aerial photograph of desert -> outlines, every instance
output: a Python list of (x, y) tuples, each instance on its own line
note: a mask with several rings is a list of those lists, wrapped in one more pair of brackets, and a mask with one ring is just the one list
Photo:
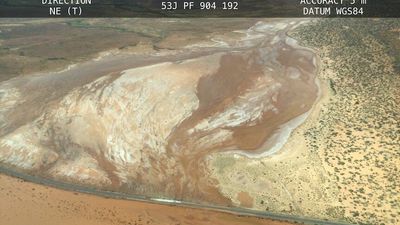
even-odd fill
[(1, 18), (0, 23), (0, 225), (59, 225), (220, 224), (268, 224), (272, 225), (301, 224), (354, 224), (393, 225), (400, 224), (400, 20), (396, 18), (102, 18), (25, 18)]

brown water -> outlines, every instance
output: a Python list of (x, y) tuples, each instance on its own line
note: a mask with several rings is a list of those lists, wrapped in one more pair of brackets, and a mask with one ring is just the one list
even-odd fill
[[(285, 29), (267, 28), (255, 28), (254, 34), (263, 33), (261, 37), (248, 40), (251, 46), (221, 47), (207, 47), (175, 52), (165, 56), (149, 55), (130, 55), (108, 56), (96, 61), (85, 62), (63, 72), (22, 77), (7, 81), (7, 84), (18, 88), (22, 94), (22, 101), (5, 114), (7, 121), (1, 125), (0, 136), (8, 133), (40, 116), (46, 109), (53, 106), (70, 91), (89, 83), (102, 76), (112, 74), (112, 78), (107, 81), (107, 85), (120, 77), (121, 72), (127, 69), (168, 61), (177, 62), (219, 52), (224, 54), (220, 58), (218, 71), (202, 76), (197, 83), (196, 94), (200, 104), (194, 112), (176, 127), (168, 137), (165, 156), (154, 156), (151, 149), (143, 149), (142, 152), (148, 152), (148, 160), (152, 166), (150, 170), (139, 165), (130, 183), (137, 188), (124, 184), (116, 174), (117, 168), (100, 153), (106, 151), (102, 144), (97, 144), (101, 151), (90, 149), (86, 150), (107, 173), (114, 190), (132, 192), (147, 195), (159, 195), (171, 198), (226, 205), (230, 205), (231, 201), (220, 193), (217, 187), (217, 181), (209, 178), (206, 157), (215, 152), (236, 149), (247, 152), (257, 152), (282, 125), (310, 110), (317, 97), (318, 88), (315, 82), (316, 65), (314, 52), (298, 46), (285, 35), (293, 27), (289, 26)], [(230, 133), (223, 138), (215, 139), (221, 132)], [(258, 111), (254, 109), (262, 105), (265, 109)], [(199, 126), (205, 121), (209, 124), (205, 127)], [(251, 113), (255, 114), (247, 117)]]
[[(291, 46), (286, 43), (285, 30), (278, 34), (281, 40), (273, 44), (270, 43), (271, 39), (267, 38), (258, 46), (243, 51), (228, 53), (221, 58), (219, 70), (215, 73), (201, 78), (197, 87), (197, 95), (200, 101), (199, 108), (177, 128), (169, 138), (169, 148), (170, 157), (178, 160), (177, 164), (181, 166), (182, 174), (175, 180), (179, 185), (174, 186), (176, 197), (185, 199), (189, 196), (194, 199), (223, 204), (230, 204), (230, 200), (223, 198), (215, 187), (215, 181), (207, 179), (207, 167), (204, 160), (208, 154), (226, 149), (240, 149), (244, 151), (256, 151), (279, 129), (281, 125), (307, 112), (316, 100), (318, 89), (315, 83), (316, 68), (313, 62), (315, 56), (311, 51), (298, 47)], [(265, 100), (274, 106), (275, 110), (269, 110), (264, 112), (260, 119), (255, 122), (245, 122), (235, 126), (221, 126), (207, 131), (187, 132), (206, 119), (222, 113), (233, 104), (245, 93), (252, 89), (260, 78), (266, 76), (271, 80), (265, 85), (281, 85), (275, 90), (271, 90), (271, 94), (265, 96)], [(222, 128), (233, 132), (232, 137), (208, 146), (198, 142), (206, 137), (214, 135)], [(289, 73), (297, 70), (295, 79), (290, 77), (295, 75)], [(265, 70), (266, 65), (274, 71)]]

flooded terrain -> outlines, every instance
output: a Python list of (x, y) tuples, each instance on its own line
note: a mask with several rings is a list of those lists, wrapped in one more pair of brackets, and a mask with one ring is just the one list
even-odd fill
[[(399, 75), (400, 19), (288, 19), (238, 18), (220, 19), (93, 18), (85, 19), (0, 19), (0, 174), (0, 224), (146, 224), (276, 224), (259, 218), (270, 218), (314, 224), (399, 224), (400, 213), (398, 176), (400, 168), (399, 148), (400, 82)], [(119, 198), (133, 200), (127, 201), (106, 198)]]
[[(280, 149), (275, 147), (286, 138), (304, 119), (318, 97), (318, 84), (316, 80), (317, 60), (314, 52), (299, 45), (286, 34), (300, 24), (301, 20), (282, 20), (261, 21), (244, 30), (236, 30), (186, 45), (183, 49), (113, 54), (107, 54), (92, 60), (71, 66), (59, 72), (41, 73), (13, 78), (0, 83), (0, 161), (3, 165), (44, 177), (121, 192), (222, 205), (232, 205), (232, 200), (221, 194), (217, 186), (218, 181), (211, 178), (206, 158), (217, 152), (237, 152), (254, 157), (275, 153)], [(241, 194), (243, 206), (250, 207), (249, 196)]]

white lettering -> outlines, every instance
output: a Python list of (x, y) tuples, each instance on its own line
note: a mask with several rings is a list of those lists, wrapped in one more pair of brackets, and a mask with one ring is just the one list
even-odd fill
[(343, 0), (300, 0), (300, 4), (317, 5), (338, 5), (343, 3)]
[(42, 0), (42, 4), (45, 5), (88, 5), (92, 4), (92, 0)]

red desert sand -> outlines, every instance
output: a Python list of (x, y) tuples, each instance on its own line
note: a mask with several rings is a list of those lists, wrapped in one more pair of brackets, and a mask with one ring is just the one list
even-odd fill
[(291, 223), (259, 218), (235, 215), (227, 213), (198, 209), (154, 204), (134, 201), (111, 199), (79, 193), (70, 192), (28, 182), (1, 174), (0, 179), (0, 225), (75, 225), (79, 224), (90, 225), (138, 225), (145, 224), (149, 225), (154, 224), (160, 225), (185, 224), (217, 224), (222, 225), (226, 224), (233, 225), (247, 224), (262, 225), (289, 225)]

